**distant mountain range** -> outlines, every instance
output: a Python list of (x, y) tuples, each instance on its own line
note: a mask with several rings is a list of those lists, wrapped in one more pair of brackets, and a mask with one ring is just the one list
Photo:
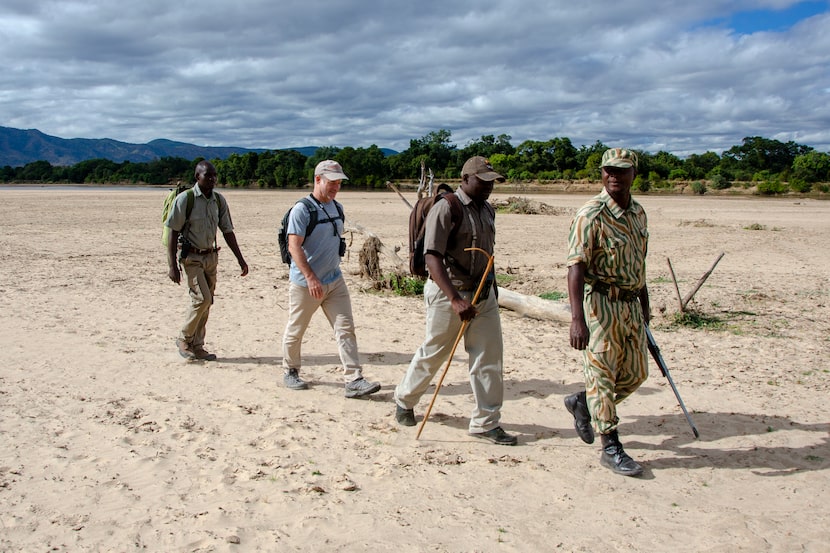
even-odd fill
[[(244, 154), (248, 152), (262, 153), (267, 149), (253, 149), (237, 147), (206, 147), (163, 139), (157, 139), (145, 144), (134, 144), (108, 139), (83, 139), (79, 138), (67, 139), (47, 135), (35, 129), (23, 130), (0, 126), (0, 166), (20, 167), (35, 161), (47, 161), (54, 166), (70, 166), (89, 159), (107, 159), (117, 162), (145, 162), (164, 157), (178, 157), (190, 160), (200, 157), (208, 159), (225, 159), (232, 154)], [(285, 149), (298, 151), (309, 158), (319, 146), (307, 146)], [(398, 152), (389, 149), (381, 148), (385, 156), (392, 155)]]

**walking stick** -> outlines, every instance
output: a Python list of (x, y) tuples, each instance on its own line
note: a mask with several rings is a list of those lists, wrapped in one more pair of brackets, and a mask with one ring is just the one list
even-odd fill
[[(462, 325), (456, 337), (443, 372), (436, 385), (434, 393), (429, 405), (425, 413), (421, 424), (416, 435), (416, 440), (419, 438), (427, 421), (444, 379), (447, 373), (457, 347), (470, 321), (462, 321)], [(465, 251), (477, 250), (488, 256), (488, 263), (485, 271), (480, 281), (471, 303), (474, 306), (481, 293), (487, 278), (493, 266), (494, 258), (488, 254), (485, 250), (473, 247), (474, 248), (466, 248)]]

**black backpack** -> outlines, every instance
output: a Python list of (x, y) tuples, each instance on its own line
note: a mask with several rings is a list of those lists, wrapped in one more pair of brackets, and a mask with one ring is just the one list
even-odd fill
[(318, 221), (318, 211), (310, 193), (309, 196), (300, 199), (290, 208), (285, 213), (282, 218), (278, 234), (278, 242), (282, 261), (287, 264), (291, 264), (291, 257), (288, 248), (288, 235), (287, 231), (288, 221), (291, 211), (299, 204), (305, 205), (309, 212), (310, 216), (310, 220), (307, 226), (305, 233), (306, 238), (310, 235), (318, 223), (331, 222), (338, 220), (345, 221), (344, 214), (341, 204), (336, 201), (334, 203), (338, 213), (337, 217), (322, 220)]
[(410, 271), (414, 276), (424, 277), (428, 275), (425, 260), (424, 245), (425, 237), (425, 220), (430, 209), (440, 200), (445, 199), (450, 203), (452, 227), (452, 234), (456, 231), (460, 224), (463, 213), (463, 208), (460, 200), (455, 193), (446, 192), (432, 196), (429, 196), (419, 199), (410, 213), (409, 226), (409, 235)]

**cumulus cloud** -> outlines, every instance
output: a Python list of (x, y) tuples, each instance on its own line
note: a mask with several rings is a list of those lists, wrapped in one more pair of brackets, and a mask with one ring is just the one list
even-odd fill
[(729, 25), (730, 18), (749, 9), (792, 9), (798, 2), (783, 0), (704, 0), (694, 3), (667, 0), (656, 10), (652, 1), (578, 3), (540, 0), (370, 1), (346, 3), (320, 0), (167, 2), (152, 0), (126, 5), (100, 0), (7, 0), (0, 8), (0, 52), (5, 68), (0, 74), (0, 108), (5, 115), (4, 126), (36, 129), (61, 137), (107, 138), (140, 143), (160, 137), (203, 145), (278, 148), (312, 145), (408, 147), (409, 140), (439, 129), (450, 129), (453, 141), (461, 146), (486, 134), (509, 134), (514, 144), (565, 135), (578, 145), (600, 141), (654, 151), (665, 150), (681, 155), (723, 150), (755, 135), (830, 149), (830, 17), (825, 3), (785, 29), (738, 32)]

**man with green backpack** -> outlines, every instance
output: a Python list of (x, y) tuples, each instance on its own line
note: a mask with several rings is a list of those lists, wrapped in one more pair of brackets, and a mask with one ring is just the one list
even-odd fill
[(200, 161), (195, 168), (196, 185), (177, 195), (171, 206), (164, 226), (170, 231), (166, 241), (169, 268), (168, 275), (175, 284), (180, 284), (183, 270), (187, 279), (191, 301), (184, 324), (176, 340), (178, 352), (183, 358), (210, 361), (216, 360), (216, 355), (204, 350), (205, 329), (213, 299), (216, 281), (219, 248), (216, 244), (216, 229), (221, 230), (225, 241), (234, 254), (242, 271), (241, 276), (246, 276), (249, 270), (238, 245), (227, 203), (224, 197), (214, 190), (217, 177), (216, 169), (209, 161)]

